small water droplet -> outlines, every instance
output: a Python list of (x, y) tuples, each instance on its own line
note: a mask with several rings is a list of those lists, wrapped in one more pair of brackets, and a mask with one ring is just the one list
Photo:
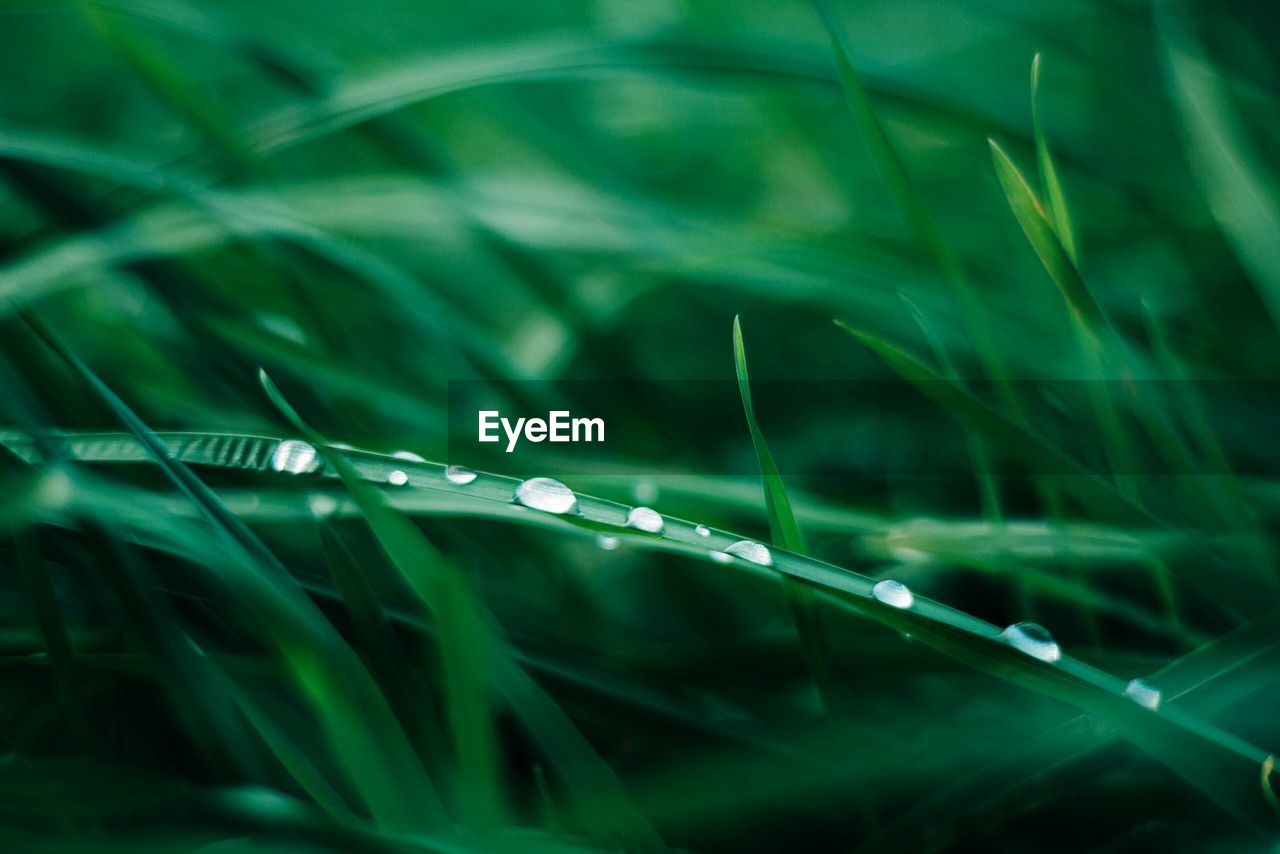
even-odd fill
[(274, 471), (295, 474), (301, 474), (315, 471), (319, 466), (320, 462), (318, 453), (315, 447), (304, 441), (291, 439), (280, 442), (273, 451), (270, 460), (270, 466)]
[(657, 501), (660, 490), (655, 482), (647, 480), (643, 480), (634, 484), (632, 491), (633, 499), (640, 504), (651, 504)]
[(618, 537), (600, 534), (596, 538), (596, 543), (599, 548), (606, 551), (612, 551), (617, 549), (622, 544)]
[(726, 548), (725, 552), (729, 554), (758, 565), (769, 567), (773, 565), (772, 555), (768, 548), (760, 543), (748, 540), (743, 540), (734, 543)]
[(705, 525), (699, 524), (694, 529), (696, 534), (701, 537), (709, 537), (711, 532), (709, 528)]
[(872, 590), (872, 595), (879, 601), (896, 608), (905, 609), (910, 608), (914, 602), (914, 596), (906, 585), (896, 580), (886, 579), (875, 584)]
[(426, 462), (425, 458), (411, 451), (403, 450), (393, 451), (391, 455), (392, 457), (409, 461), (422, 463)]
[(408, 481), (408, 477), (405, 471), (399, 470), (393, 470), (388, 474), (387, 479), (390, 484), (397, 486), (404, 486)]
[(1058, 661), (1061, 656), (1060, 647), (1047, 630), (1038, 624), (1030, 622), (1020, 622), (1009, 626), (1001, 632), (1001, 637), (1013, 647), (1035, 658), (1050, 663)]
[(634, 528), (648, 533), (659, 534), (664, 530), (665, 524), (660, 514), (648, 507), (636, 507), (630, 510), (626, 522), (627, 527)]
[(529, 508), (560, 515), (576, 513), (578, 508), (576, 496), (565, 484), (551, 478), (537, 477), (522, 482), (515, 490), (515, 501)]
[(725, 552), (716, 550), (709, 551), (709, 556), (712, 561), (719, 564), (727, 564), (732, 562), (733, 556)]
[(311, 495), (308, 499), (308, 505), (313, 515), (319, 518), (326, 518), (332, 515), (338, 509), (338, 503), (336, 499), (329, 495), (321, 493)]
[(456, 465), (450, 465), (446, 467), (445, 476), (448, 481), (456, 485), (466, 485), (471, 483), (476, 480), (477, 474), (473, 471), (462, 466)]
[(1142, 706), (1153, 711), (1157, 710), (1162, 700), (1161, 691), (1149, 683), (1139, 678), (1135, 678), (1129, 682), (1124, 691), (1125, 696)]

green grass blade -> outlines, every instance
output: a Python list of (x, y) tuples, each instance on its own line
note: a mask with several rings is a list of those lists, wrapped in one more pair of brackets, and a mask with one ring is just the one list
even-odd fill
[[(733, 330), (734, 357), (737, 380), (744, 411), (754, 450), (760, 467), (765, 506), (774, 543), (798, 554), (805, 554), (804, 540), (780, 475), (757, 422), (752, 401), (747, 363), (739, 318), (735, 316)], [(800, 583), (783, 582), (788, 604), (808, 665), (825, 705), (831, 705), (833, 687), (824, 629), (810, 590)]]
[(780, 475), (757, 422), (752, 401), (747, 363), (739, 318), (735, 317), (733, 329), (734, 358), (737, 380), (746, 419), (752, 442), (761, 470), (765, 504), (773, 539), (777, 545), (800, 554), (805, 552), (804, 541)]
[(1048, 139), (1041, 122), (1040, 114), (1040, 77), (1042, 54), (1037, 53), (1032, 61), (1031, 80), (1031, 99), (1034, 135), (1037, 163), (1044, 192), (1045, 205), (1049, 214), (1049, 218), (1066, 254), (1073, 264), (1079, 264), (1077, 244), (1065, 195), (1048, 143)]
[(1101, 308), (1081, 278), (1049, 219), (1049, 215), (1036, 193), (1018, 168), (995, 140), (989, 140), (997, 175), (1014, 215), (1040, 261), (1061, 293), (1072, 313), (1086, 328), (1097, 335), (1106, 327), (1106, 320)]

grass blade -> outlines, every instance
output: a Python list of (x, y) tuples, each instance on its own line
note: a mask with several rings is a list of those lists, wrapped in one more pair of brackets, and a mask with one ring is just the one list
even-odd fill
[[(734, 357), (737, 379), (745, 416), (756, 456), (760, 466), (765, 505), (773, 541), (777, 545), (799, 554), (805, 554), (803, 537), (781, 478), (756, 419), (752, 401), (747, 363), (739, 318), (735, 316), (733, 330)], [(824, 704), (829, 707), (833, 699), (833, 687), (824, 629), (810, 590), (802, 584), (784, 580), (785, 595), (808, 665)]]
[(1014, 215), (1041, 262), (1058, 288), (1072, 313), (1091, 333), (1098, 335), (1106, 326), (1105, 315), (1079, 275), (1067, 251), (1055, 231), (1039, 198), (1018, 168), (995, 140), (988, 140), (998, 178)]
[(1031, 100), (1036, 156), (1044, 193), (1045, 203), (1054, 230), (1062, 245), (1064, 251), (1073, 264), (1078, 264), (1078, 253), (1077, 244), (1066, 199), (1040, 118), (1039, 95), (1042, 54), (1037, 53), (1033, 59), (1031, 74)]

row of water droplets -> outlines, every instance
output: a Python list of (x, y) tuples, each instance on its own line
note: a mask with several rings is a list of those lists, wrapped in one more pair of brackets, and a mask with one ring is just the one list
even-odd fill
[[(560, 515), (577, 515), (580, 511), (577, 495), (562, 482), (548, 477), (535, 477), (522, 481), (514, 490), (513, 501), (534, 510)], [(1061, 647), (1043, 626), (1032, 622), (1018, 622), (1008, 626), (1000, 634), (1000, 639), (1016, 650), (1047, 663), (1055, 663), (1061, 659)], [(270, 459), (271, 468), (276, 471), (298, 474), (314, 472), (321, 466), (319, 456), (313, 445), (297, 440), (285, 440), (276, 447)], [(711, 549), (708, 556), (716, 563), (726, 564), (737, 558), (759, 566), (772, 567), (774, 563), (772, 552), (767, 546), (753, 540), (739, 540), (721, 550)], [(878, 602), (899, 609), (911, 609), (915, 603), (914, 595), (906, 584), (894, 579), (883, 579), (872, 587), (871, 594)], [(628, 511), (624, 527), (659, 536), (665, 534), (666, 524), (661, 514), (647, 506), (637, 506)], [(1159, 707), (1162, 697), (1159, 689), (1142, 679), (1133, 679), (1125, 686), (1124, 696), (1153, 711)], [(477, 473), (460, 465), (446, 466), (444, 475), (448, 483), (464, 487), (477, 479)], [(618, 549), (622, 541), (616, 536), (601, 534), (596, 538), (597, 546), (606, 551)], [(397, 468), (388, 474), (387, 481), (397, 487), (408, 483), (408, 474)], [(392, 456), (421, 463), (426, 461), (413, 452), (401, 451)], [(711, 530), (700, 524), (694, 527), (696, 536), (710, 538)], [(656, 497), (656, 487), (650, 491)]]

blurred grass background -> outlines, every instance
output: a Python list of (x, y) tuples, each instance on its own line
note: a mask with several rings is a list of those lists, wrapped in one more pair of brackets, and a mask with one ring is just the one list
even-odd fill
[[(731, 322), (740, 314), (753, 380), (921, 379), (895, 352), (947, 379), (1271, 379), (1280, 358), (1280, 223), (1272, 153), (1280, 130), (1269, 4), (903, 0), (835, 3), (636, 0), (549, 3), (9, 2), (0, 5), (0, 405), (15, 448), (4, 465), (0, 605), (0, 829), (10, 850), (914, 849), (1260, 849), (1274, 842), (1278, 584), (1271, 545), (1280, 492), (1274, 480), (1223, 473), (1277, 462), (1273, 436), (1247, 409), (1206, 412), (1189, 384), (1156, 401), (949, 398), (937, 410), (969, 428), (976, 471), (1083, 440), (1089, 477), (931, 478), (886, 476), (883, 461), (928, 458), (927, 427), (880, 417), (872, 399), (858, 424), (755, 406), (762, 433), (785, 472), (836, 459), (830, 475), (784, 478), (810, 563), (903, 582), (984, 622), (1041, 621), (1075, 661), (1159, 686), (1175, 730), (1093, 702), (1074, 682), (968, 650), (984, 630), (953, 614), (913, 628), (817, 583), (822, 663), (800, 642), (778, 578), (622, 530), (601, 549), (594, 530), (414, 489), (392, 496), (398, 515), (350, 471), (346, 487), (230, 461), (141, 466), (98, 460), (66, 434), (134, 430), (100, 381), (152, 430), (298, 436), (259, 386), (259, 366), (328, 441), (446, 461), (448, 382), (482, 379), (537, 415), (529, 389), (559, 386), (568, 408), (585, 413), (612, 381), (734, 379)], [(712, 477), (670, 459), (754, 460), (743, 412), (638, 396), (625, 402), (654, 438), (648, 454), (601, 464), (570, 487), (797, 550), (756, 478)], [(1024, 221), (987, 138), (1028, 178)], [(50, 349), (19, 312), (34, 311), (87, 370)], [(1190, 459), (1205, 477), (1131, 477)], [(1039, 51), (1038, 142), (1032, 115), (1031, 62)], [(1039, 205), (1047, 244), (1027, 239)]]

